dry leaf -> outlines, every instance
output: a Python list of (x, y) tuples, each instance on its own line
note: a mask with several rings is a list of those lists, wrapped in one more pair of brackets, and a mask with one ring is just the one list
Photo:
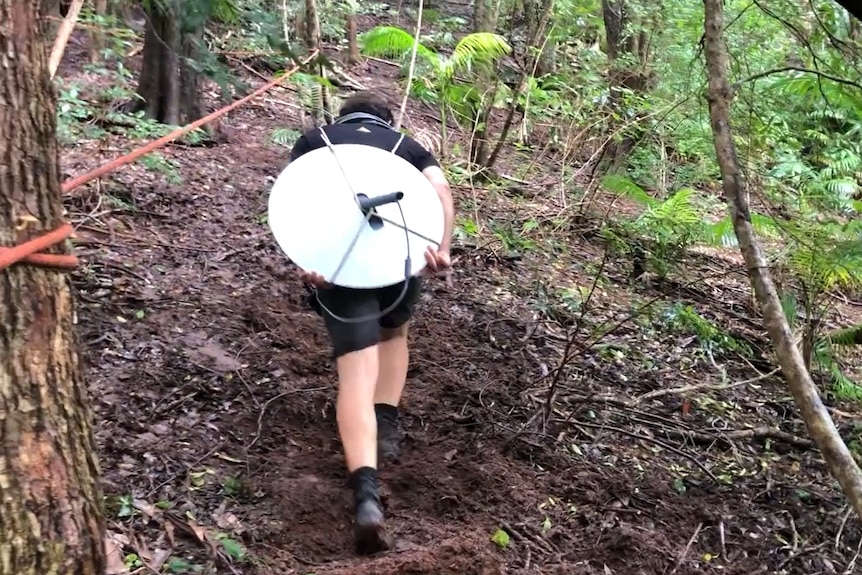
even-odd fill
[(128, 567), (124, 561), (123, 546), (128, 542), (128, 538), (120, 534), (109, 531), (104, 538), (104, 544), (106, 556), (106, 560), (105, 575), (124, 575), (130, 572)]

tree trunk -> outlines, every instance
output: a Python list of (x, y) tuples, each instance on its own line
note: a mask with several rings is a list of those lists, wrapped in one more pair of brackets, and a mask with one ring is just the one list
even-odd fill
[[(308, 51), (321, 50), (321, 32), (319, 15), (315, 0), (305, 0), (305, 40)], [(311, 107), (311, 111), (314, 122), (316, 126), (321, 126), (328, 122), (326, 114), (330, 107), (329, 102), (329, 95), (326, 86), (319, 84), (313, 87), (317, 94), (319, 94), (319, 98), (312, 98)], [(326, 78), (326, 70), (322, 64), (317, 65), (319, 77)]]
[(476, 33), (483, 32), (493, 32), (493, 27), (491, 19), (491, 13), (488, 6), (489, 0), (474, 0), (473, 21), (472, 32)]
[(348, 55), (348, 64), (356, 64), (360, 62), (360, 54), (358, 45), (357, 30), (357, 26), (356, 13), (350, 12), (347, 16), (347, 23)]
[(765, 327), (774, 346), (777, 359), (807, 428), (822, 453), (830, 472), (837, 480), (858, 516), (862, 518), (862, 473), (838, 432), (819, 396), (818, 391), (807, 370), (782, 309), (781, 302), (752, 226), (746, 187), (730, 128), (730, 100), (733, 94), (727, 79), (727, 58), (722, 37), (724, 23), (722, 0), (704, 0), (705, 14), (705, 51), (709, 83), (707, 96), (716, 152), (722, 177), (723, 189), (735, 231), (764, 320)]
[[(556, 43), (546, 33), (548, 16), (553, 8), (553, 0), (524, 0), (524, 9), (527, 31), (526, 35), (530, 42), (530, 48), (537, 48), (542, 45), (542, 51), (535, 66), (535, 76), (539, 77), (556, 72)], [(528, 56), (527, 61), (532, 60)]]
[[(525, 58), (523, 72), (517, 88), (510, 101), (504, 122), (496, 144), (487, 160), (482, 163), (483, 167), (489, 169), (494, 165), (506, 142), (513, 123), (520, 96), (526, 92), (529, 86), (529, 78), (534, 75), (534, 71), (538, 69), (548, 43), (542, 46), (542, 51), (531, 59), (528, 54)], [(542, 37), (547, 37), (546, 31), (548, 22), (553, 9), (553, 0), (546, 0), (543, 6), (543, 12), (537, 15), (537, 23), (532, 25), (529, 40), (530, 46), (540, 46)], [(527, 107), (525, 107), (524, 113), (526, 122)]]
[[(98, 467), (85, 386), (76, 351), (71, 284), (67, 272), (19, 263), (0, 271), (0, 434), (3, 448), (0, 452), (0, 572), (11, 575), (43, 575), (50, 574), (101, 575), (104, 571), (104, 524)], [(0, 53), (4, 62), (4, 73), (0, 75), (0, 168), (0, 245), (12, 247), (60, 226), (63, 220), (53, 88), (48, 76), (47, 53), (38, 39), (40, 0), (0, 0), (0, 17), (5, 33), (0, 35)]]
[(197, 60), (199, 43), (202, 37), (206, 15), (196, 14), (194, 23), (182, 13), (179, 0), (173, 0), (167, 3), (153, 3), (147, 19), (143, 51), (143, 60), (137, 92), (142, 100), (132, 107), (144, 110), (147, 117), (169, 125), (184, 125), (198, 119), (203, 115), (200, 99), (200, 74), (186, 62)]
[[(615, 114), (619, 114), (623, 104), (623, 92), (628, 91), (636, 93), (644, 92), (648, 87), (649, 77), (645, 69), (647, 55), (643, 49), (646, 45), (646, 41), (631, 33), (631, 26), (625, 0), (602, 0), (602, 15), (606, 33), (606, 50), (609, 66), (608, 77), (609, 91), (608, 106)], [(606, 170), (614, 173), (621, 168), (643, 134), (643, 127), (637, 122), (631, 122), (632, 127), (625, 131), (619, 141), (611, 142), (605, 155), (609, 160)], [(608, 126), (610, 131), (615, 131), (619, 126)]]
[[(90, 37), (91, 42), (90, 51), (90, 63), (96, 63), (101, 62), (102, 58), (102, 51), (104, 48), (104, 33), (101, 28), (91, 30)], [(101, 18), (107, 16), (108, 10), (108, 0), (94, 0), (94, 13)]]

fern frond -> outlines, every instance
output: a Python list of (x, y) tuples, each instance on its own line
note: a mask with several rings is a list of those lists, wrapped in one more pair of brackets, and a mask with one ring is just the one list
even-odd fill
[[(731, 218), (729, 214), (709, 227), (708, 234), (709, 241), (715, 245), (720, 245), (723, 247), (734, 247), (738, 245), (738, 241), (735, 232)], [(766, 237), (775, 237), (778, 233), (779, 229), (778, 224), (772, 217), (754, 212), (750, 212), (750, 219), (752, 227), (757, 234)]]
[(237, 3), (232, 0), (214, 0), (212, 3), (212, 14), (215, 19), (225, 24), (232, 25), (236, 25), (240, 23), (240, 12)]
[(855, 346), (862, 345), (862, 324), (851, 326), (851, 327), (835, 330), (826, 334), (825, 338), (831, 344), (839, 346)]
[(622, 197), (636, 201), (642, 205), (649, 207), (658, 205), (660, 201), (651, 196), (642, 188), (629, 178), (624, 176), (613, 174), (608, 174), (601, 178), (601, 185), (607, 190)]
[[(414, 44), (414, 38), (412, 34), (400, 28), (392, 26), (378, 26), (361, 34), (358, 39), (361, 53), (369, 56), (385, 58), (394, 58), (404, 63), (410, 60)], [(417, 58), (432, 66), (436, 69), (440, 67), (440, 58), (436, 53), (420, 43), (417, 49)]]
[(457, 43), (451, 55), (445, 62), (445, 70), (450, 77), (459, 71), (469, 71), (475, 66), (481, 64), (488, 64), (511, 52), (511, 48), (505, 38), (498, 34), (487, 32), (479, 32), (466, 35)]

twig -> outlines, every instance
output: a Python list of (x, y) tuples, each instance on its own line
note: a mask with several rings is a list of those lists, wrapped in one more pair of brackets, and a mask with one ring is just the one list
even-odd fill
[[(186, 469), (183, 474), (186, 474), (199, 464), (213, 455), (220, 450), (223, 445), (223, 442), (220, 443), (185, 467)], [(170, 483), (180, 476), (180, 473), (176, 473), (159, 484), (149, 492), (148, 497), (149, 497), (158, 492), (161, 488)]]
[(362, 91), (366, 90), (367, 88), (357, 80), (353, 78), (344, 70), (333, 61), (329, 61), (329, 66), (330, 70), (340, 81), (357, 90)]
[(857, 572), (855, 568), (856, 567), (856, 563), (862, 551), (862, 538), (861, 536), (859, 542), (857, 545), (856, 551), (853, 557), (848, 564), (843, 574), (841, 575), (851, 575)]
[(629, 431), (618, 427), (602, 424), (598, 424), (576, 420), (572, 420), (571, 423), (577, 425), (589, 428), (612, 431), (618, 433), (637, 439), (653, 443), (670, 451), (688, 459), (698, 467), (712, 479), (717, 485), (719, 482), (717, 477), (700, 461), (696, 455), (688, 453), (656, 438)]
[(834, 541), (834, 550), (837, 551), (839, 547), (841, 538), (847, 522), (853, 510), (852, 506), (848, 506), (848, 507), (841, 520), (839, 528), (835, 536)]
[(862, 85), (846, 78), (843, 78), (814, 69), (810, 69), (797, 66), (787, 66), (757, 73), (735, 83), (731, 87), (732, 91), (736, 92), (740, 86), (746, 83), (772, 75), (792, 71), (815, 75), (820, 78), (829, 80), (836, 83), (853, 87), (862, 91)]
[(267, 400), (262, 406), (258, 415), (257, 422), (257, 428), (254, 436), (251, 442), (246, 446), (246, 450), (251, 449), (257, 442), (261, 436), (264, 415), (269, 405), (275, 401), (285, 396), (303, 392), (309, 392), (324, 391), (328, 389), (328, 387), (317, 387), (315, 388), (307, 388), (292, 390), (280, 393)]
[(690, 549), (701, 530), (704, 525), (701, 521), (697, 526), (695, 530), (684, 549), (677, 560), (675, 566), (671, 572), (671, 574), (675, 573), (679, 568), (690, 550)]
[(778, 429), (763, 426), (750, 429), (746, 429), (723, 432), (717, 435), (692, 431), (681, 431), (669, 429), (664, 429), (668, 434), (677, 436), (681, 438), (686, 438), (698, 443), (713, 443), (718, 440), (723, 440), (727, 442), (743, 440), (763, 440), (770, 439), (782, 442), (801, 449), (812, 449), (816, 447), (815, 443), (811, 440), (796, 436)]

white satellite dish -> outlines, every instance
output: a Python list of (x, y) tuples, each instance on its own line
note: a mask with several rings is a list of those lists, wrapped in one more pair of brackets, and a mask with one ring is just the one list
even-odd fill
[[(270, 193), (268, 205), (268, 222), (277, 243), (290, 259), (302, 269), (319, 273), (328, 281), (336, 285), (353, 288), (378, 288), (397, 284), (405, 280), (405, 266), (409, 239), (410, 275), (416, 275), (427, 265), (423, 254), (429, 246), (438, 248), (444, 233), (443, 207), (434, 187), (424, 175), (406, 160), (386, 150), (359, 144), (333, 144), (332, 149), (324, 147), (308, 152), (289, 164), (279, 175)], [(387, 202), (373, 207), (371, 221), (357, 202), (354, 192), (364, 203)]]

